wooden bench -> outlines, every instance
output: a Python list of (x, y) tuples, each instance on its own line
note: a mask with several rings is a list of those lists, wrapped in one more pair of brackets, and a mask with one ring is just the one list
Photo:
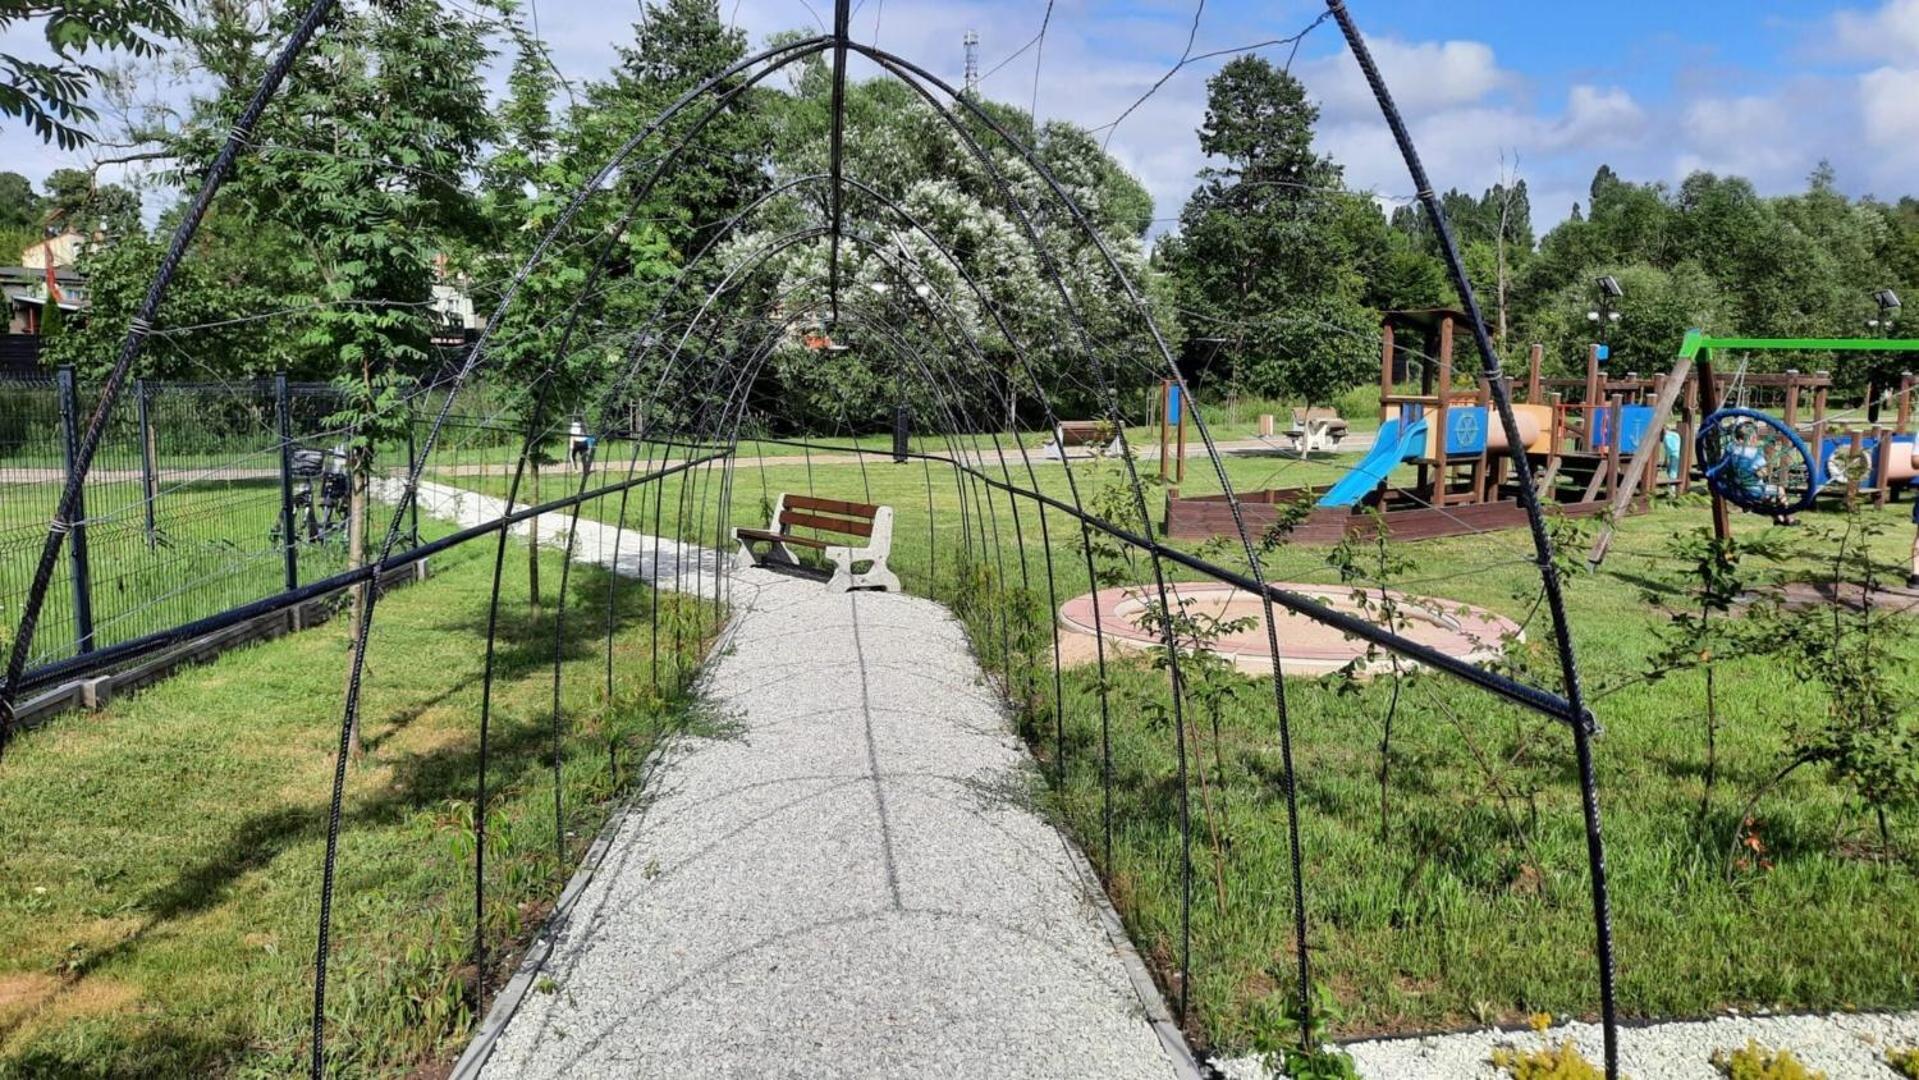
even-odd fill
[[(1041, 457), (1050, 460), (1064, 460), (1071, 456), (1092, 457), (1118, 454), (1123, 446), (1113, 423), (1103, 420), (1061, 421), (1055, 425), (1052, 438), (1040, 448)], [(1076, 449), (1084, 451), (1076, 456), (1071, 452)]]
[[(775, 504), (767, 529), (738, 528), (735, 535), (742, 547), (734, 564), (740, 568), (766, 564), (799, 565), (790, 547), (799, 546), (818, 550), (836, 569), (827, 587), (841, 592), (858, 587), (900, 591), (900, 581), (887, 567), (892, 531), (893, 511), (890, 507), (782, 493)], [(768, 545), (764, 560), (754, 550), (755, 543)], [(854, 541), (838, 543), (819, 538), (822, 534)], [(854, 568), (861, 563), (871, 564), (862, 572)], [(795, 533), (795, 529), (806, 530), (809, 535)]]
[(1298, 453), (1333, 452), (1348, 432), (1348, 424), (1334, 409), (1319, 407), (1292, 410), (1293, 426), (1282, 433)]

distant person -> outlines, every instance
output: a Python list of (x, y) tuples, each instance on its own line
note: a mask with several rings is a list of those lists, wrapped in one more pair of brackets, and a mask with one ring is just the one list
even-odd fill
[[(1785, 489), (1771, 479), (1772, 468), (1766, 459), (1761, 443), (1759, 425), (1746, 419), (1734, 427), (1734, 444), (1729, 453), (1728, 467), (1732, 470), (1734, 483), (1752, 502), (1783, 505), (1786, 501)], [(1778, 509), (1771, 514), (1774, 524), (1783, 526), (1798, 524), (1790, 513)]]
[(1915, 535), (1910, 554), (1909, 574), (1907, 580), (1907, 589), (1919, 589), (1919, 497), (1915, 497), (1913, 519), (1915, 526)]
[(586, 433), (581, 421), (575, 418), (570, 425), (570, 456), (576, 468), (584, 470), (590, 460), (597, 440)]

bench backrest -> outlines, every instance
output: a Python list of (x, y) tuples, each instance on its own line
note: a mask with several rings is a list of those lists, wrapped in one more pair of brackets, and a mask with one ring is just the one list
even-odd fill
[(1111, 441), (1113, 426), (1108, 421), (1061, 421), (1057, 426), (1057, 435), (1059, 446), (1080, 446)]
[(873, 534), (873, 520), (881, 509), (875, 505), (812, 497), (788, 493), (783, 498), (783, 506), (777, 522), (782, 533), (796, 527), (865, 538)]

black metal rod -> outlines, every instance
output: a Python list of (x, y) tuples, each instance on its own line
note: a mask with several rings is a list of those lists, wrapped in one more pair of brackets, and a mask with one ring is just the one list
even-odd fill
[(23, 675), (18, 687), (22, 693), (104, 670), (150, 651), (202, 637), (261, 616), (284, 610), (373, 579), (376, 574), (420, 561), (464, 543), (537, 516), (570, 507), (576, 503), (638, 487), (704, 463), (709, 458), (701, 457), (663, 467), (647, 474), (611, 484), (584, 493), (563, 497), (443, 536), (411, 550), (395, 553), (383, 562), (341, 572), (290, 591), (162, 631), (96, 649), (88, 655), (41, 666)]
[[(288, 375), (283, 369), (275, 372), (274, 385), (276, 428), (279, 442), (281, 517), (285, 590), (298, 589), (298, 538), (295, 525), (292, 473), (292, 444), (290, 430)], [(144, 429), (145, 397), (142, 392), (139, 396)]]
[(71, 497), (68, 503), (71, 512), (63, 518), (70, 525), (71, 543), (68, 549), (74, 612), (74, 639), (76, 651), (83, 655), (94, 650), (91, 597), (84, 489), (79, 462), (81, 436), (78, 427), (77, 388), (74, 367), (62, 366), (55, 373), (63, 435), (64, 478)]
[(1596, 726), (1585, 707), (1578, 666), (1551, 540), (1548, 533), (1496, 348), (1487, 327), (1444, 209), (1434, 190), (1406, 126), (1358, 28), (1342, 0), (1326, 0), (1390, 128), (1431, 223), (1482, 358), (1482, 374), (1507, 436), (1509, 453), (1537, 555), (1545, 599), (1552, 621), (1561, 669), (1567, 718), (1571, 719), (1580, 777), (1596, 931), (1606, 1072), (1610, 1079), (1618, 1076), (1618, 1038), (1615, 993), (1615, 969), (1606, 867), (1591, 742)]
[(142, 460), (144, 528), (147, 546), (151, 552), (157, 545), (157, 478), (153, 444), (154, 432), (150, 415), (150, 395), (144, 379), (136, 379), (134, 384), (136, 405), (139, 447)]
[(829, 150), (831, 247), (828, 265), (828, 295), (832, 323), (839, 319), (840, 248), (843, 220), (844, 186), (842, 182), (844, 127), (844, 107), (851, 0), (835, 0), (833, 60), (830, 110), (831, 122)]

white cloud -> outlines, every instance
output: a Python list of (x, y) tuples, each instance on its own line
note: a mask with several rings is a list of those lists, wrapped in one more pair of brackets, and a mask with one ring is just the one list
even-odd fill
[(1859, 76), (1861, 114), (1865, 139), (1877, 149), (1899, 155), (1909, 163), (1919, 151), (1919, 69), (1883, 67)]
[(1832, 36), (1838, 47), (1849, 54), (1870, 59), (1907, 59), (1919, 50), (1919, 0), (1889, 0), (1876, 10), (1864, 11), (1849, 9), (1836, 12), (1832, 18)]
[[(1498, 66), (1493, 49), (1482, 42), (1458, 40), (1412, 43), (1384, 37), (1371, 40), (1368, 45), (1400, 111), (1411, 118), (1482, 102), (1497, 93), (1519, 86), (1519, 76)], [(1296, 73), (1321, 102), (1326, 118), (1335, 120), (1378, 116), (1378, 105), (1350, 52), (1344, 51), (1296, 65)]]

